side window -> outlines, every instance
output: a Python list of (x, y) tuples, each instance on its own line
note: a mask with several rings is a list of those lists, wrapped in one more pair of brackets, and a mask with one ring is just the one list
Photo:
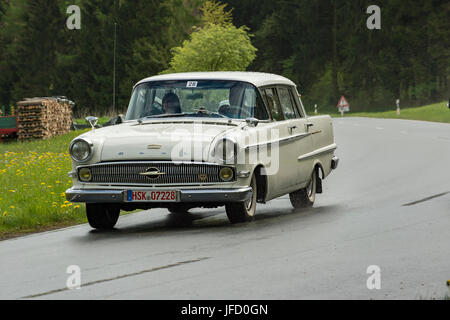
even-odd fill
[(254, 117), (260, 120), (269, 120), (269, 115), (268, 115), (260, 96), (256, 91), (256, 103), (254, 113)]
[(255, 104), (255, 92), (253, 88), (246, 88), (244, 91), (244, 95), (240, 111), (240, 119), (245, 118), (253, 116)]
[(285, 120), (284, 119), (279, 104), (278, 99), (276, 95), (275, 90), (271, 88), (264, 90), (266, 96), (267, 104), (268, 102), (268, 107), (273, 119), (277, 121)]
[(298, 110), (297, 109), (292, 100), (292, 97), (288, 89), (283, 87), (280, 87), (277, 89), (282, 109), (285, 119), (290, 119), (299, 118)]

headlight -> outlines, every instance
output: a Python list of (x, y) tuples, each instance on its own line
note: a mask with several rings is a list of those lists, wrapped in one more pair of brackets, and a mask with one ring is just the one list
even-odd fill
[(234, 174), (232, 169), (228, 167), (225, 167), (221, 169), (219, 173), (220, 178), (225, 182), (231, 181), (233, 178)]
[(224, 162), (230, 163), (234, 162), (236, 156), (237, 150), (237, 144), (233, 141), (227, 138), (224, 138), (218, 142), (214, 150), (215, 154), (215, 157)]
[(91, 180), (92, 176), (91, 170), (88, 168), (81, 168), (78, 173), (78, 174), (80, 181), (85, 182), (89, 182)]
[(71, 144), (69, 148), (70, 156), (71, 154), (72, 159), (78, 162), (83, 162), (87, 161), (91, 158), (93, 153), (92, 150), (92, 143), (86, 142), (88, 141), (81, 139), (77, 139), (79, 140), (74, 140)]

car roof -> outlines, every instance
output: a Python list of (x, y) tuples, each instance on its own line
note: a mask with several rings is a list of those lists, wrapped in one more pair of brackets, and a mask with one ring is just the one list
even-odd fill
[(145, 82), (172, 80), (219, 80), (242, 81), (250, 83), (258, 87), (276, 84), (281, 84), (293, 86), (297, 86), (292, 81), (282, 76), (274, 74), (258, 72), (225, 71), (227, 72), (198, 72), (176, 73), (153, 76), (144, 79), (138, 82), (135, 86)]

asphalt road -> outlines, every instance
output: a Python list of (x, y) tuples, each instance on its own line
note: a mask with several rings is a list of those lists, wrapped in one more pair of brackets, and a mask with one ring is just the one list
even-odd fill
[[(287, 197), (276, 199), (265, 205), (258, 205), (254, 222), (237, 225), (230, 225), (223, 209), (195, 210), (187, 217), (176, 217), (161, 208), (120, 217), (116, 230), (109, 232), (97, 232), (84, 225), (4, 241), (0, 242), (0, 299), (320, 299), (442, 299), (448, 291), (446, 282), (450, 277), (450, 125), (415, 121), (356, 118), (334, 119), (335, 136), (341, 161), (338, 168), (324, 182), (324, 194), (318, 195), (314, 208), (294, 212)], [(67, 290), (68, 265), (78, 265), (81, 269), (81, 289)], [(376, 264), (380, 269), (381, 289), (368, 290), (366, 283), (368, 278), (367, 267)]]

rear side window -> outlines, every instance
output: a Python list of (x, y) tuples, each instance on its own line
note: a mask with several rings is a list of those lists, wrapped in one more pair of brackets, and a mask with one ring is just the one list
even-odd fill
[(292, 102), (292, 97), (288, 89), (283, 87), (281, 87), (277, 89), (280, 101), (281, 106), (285, 119), (290, 119), (299, 118), (298, 110), (295, 106), (293, 100)]
[(273, 119), (277, 121), (279, 121), (284, 120), (279, 103), (278, 98), (274, 89), (270, 88), (264, 90), (266, 97), (267, 102), (269, 111), (271, 114)]

